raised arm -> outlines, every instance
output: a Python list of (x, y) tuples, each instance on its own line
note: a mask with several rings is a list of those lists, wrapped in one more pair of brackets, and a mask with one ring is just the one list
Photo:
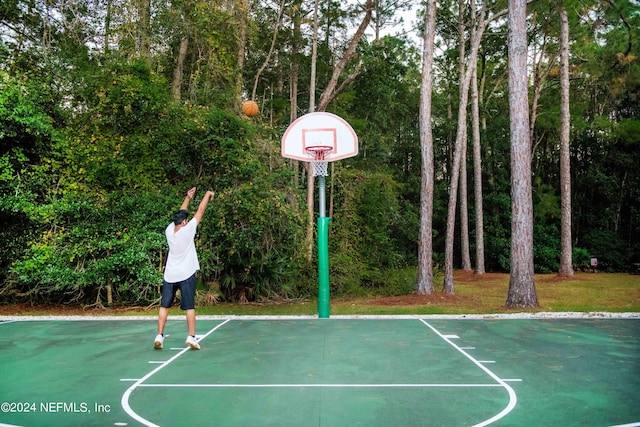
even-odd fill
[(207, 191), (202, 199), (196, 212), (193, 217), (196, 218), (198, 224), (200, 224), (202, 218), (207, 207), (209, 200), (213, 200), (215, 193), (211, 190)]
[(188, 191), (182, 204), (180, 208), (180, 210), (187, 210), (190, 201), (194, 196), (196, 191), (196, 187), (194, 187), (189, 190)]

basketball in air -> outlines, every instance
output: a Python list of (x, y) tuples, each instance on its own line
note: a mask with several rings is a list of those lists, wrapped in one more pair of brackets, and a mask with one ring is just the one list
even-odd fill
[(250, 117), (253, 117), (259, 114), (259, 108), (257, 103), (251, 100), (247, 100), (249, 101), (245, 101), (242, 105), (242, 110), (244, 114)]

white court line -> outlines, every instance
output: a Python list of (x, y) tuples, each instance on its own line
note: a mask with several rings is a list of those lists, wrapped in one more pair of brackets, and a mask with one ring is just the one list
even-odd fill
[(402, 384), (351, 384), (347, 383), (343, 384), (308, 384), (303, 383), (299, 384), (140, 384), (139, 387), (166, 387), (189, 388), (422, 388), (439, 387), (443, 388), (452, 387), (502, 387), (502, 385), (497, 383), (479, 384), (440, 384), (436, 383), (430, 384), (408, 383)]
[(501, 419), (513, 410), (517, 402), (517, 397), (515, 392), (504, 380), (500, 378), (490, 370), (449, 339), (447, 334), (445, 336), (423, 319), (419, 320), (452, 346), (470, 360), (477, 366), (484, 371), (500, 385), (507, 390), (509, 397), (509, 403), (501, 412), (490, 418), (480, 423), (473, 426), (474, 427), (483, 427)]
[[(551, 320), (558, 319), (640, 319), (640, 312), (542, 312), (530, 313), (521, 313), (467, 314), (439, 314), (427, 315), (423, 314), (409, 315), (332, 315), (331, 319), (379, 319), (383, 320), (396, 319), (413, 319), (420, 320), (424, 319), (455, 320), (490, 320), (513, 319), (547, 319)], [(157, 321), (157, 315), (151, 316), (140, 315), (130, 316), (108, 316), (104, 315), (96, 316), (87, 315), (61, 316), (36, 316), (0, 315), (0, 322), (27, 321), (126, 321), (134, 320), (139, 321)], [(198, 315), (198, 319), (203, 320), (293, 320), (319, 319), (317, 315), (273, 315), (269, 316), (263, 315)], [(167, 320), (184, 320), (184, 315), (169, 315)]]
[[(121, 399), (121, 405), (127, 414), (143, 425), (151, 427), (160, 427), (155, 424), (138, 415), (129, 405), (129, 398), (132, 392), (145, 381), (185, 353), (191, 349), (188, 346), (171, 358), (138, 380), (126, 390)], [(209, 330), (206, 334), (202, 335), (200, 339), (203, 339), (231, 320), (232, 319), (228, 319)]]

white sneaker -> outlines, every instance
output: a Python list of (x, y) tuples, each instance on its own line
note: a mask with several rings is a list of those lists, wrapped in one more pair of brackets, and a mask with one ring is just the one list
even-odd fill
[(155, 339), (154, 342), (154, 349), (162, 349), (163, 347), (164, 336), (162, 334), (158, 334)]
[(192, 336), (188, 336), (185, 343), (187, 345), (193, 350), (200, 350), (200, 346), (198, 343), (196, 338)]

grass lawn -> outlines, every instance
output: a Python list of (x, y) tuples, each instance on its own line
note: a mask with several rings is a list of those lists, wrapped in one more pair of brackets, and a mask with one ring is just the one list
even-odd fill
[[(476, 275), (471, 272), (456, 271), (454, 275), (455, 295), (441, 294), (442, 278), (435, 280), (436, 292), (430, 296), (406, 295), (387, 297), (331, 298), (331, 315), (397, 315), (420, 314), (481, 314), (525, 312), (640, 312), (640, 275), (578, 272), (571, 278), (560, 278), (556, 274), (536, 275), (536, 290), (540, 307), (533, 309), (508, 309), (504, 307), (509, 285), (509, 275), (501, 273), (487, 273), (483, 275)], [(199, 315), (316, 315), (318, 303), (313, 299), (289, 302), (267, 303), (220, 303), (196, 308)], [(0, 305), (0, 315), (155, 315), (158, 308), (126, 308), (84, 309), (80, 307), (36, 307), (21, 305)], [(169, 314), (176, 315), (183, 314), (179, 308), (173, 308)]]
[[(457, 270), (454, 275), (455, 295), (448, 295), (440, 292), (442, 285), (441, 281), (436, 282), (436, 293), (428, 296), (410, 295), (387, 297), (347, 298), (332, 298), (331, 303), (331, 315), (435, 314), (465, 314), (508, 313), (516, 311), (547, 312), (640, 312), (640, 277), (623, 273), (610, 274), (606, 273), (590, 273), (576, 272), (573, 278), (560, 278), (556, 274), (536, 275), (536, 290), (540, 307), (535, 309), (517, 310), (504, 308), (509, 286), (509, 275), (500, 273), (487, 273), (482, 276)], [(317, 313), (316, 300), (310, 300), (289, 304), (220, 304), (213, 306), (198, 308), (200, 314), (272, 315), (312, 315)]]

